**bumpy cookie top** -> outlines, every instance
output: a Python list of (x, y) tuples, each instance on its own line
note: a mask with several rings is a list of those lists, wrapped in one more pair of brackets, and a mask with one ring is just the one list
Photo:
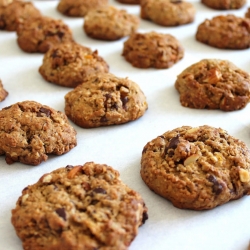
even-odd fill
[(103, 7), (108, 5), (108, 0), (60, 0), (57, 7), (58, 11), (65, 15), (69, 16), (80, 17), (84, 17), (87, 13), (89, 11), (96, 8)]
[(146, 184), (155, 192), (171, 201), (175, 207), (198, 210), (210, 209), (227, 202), (241, 197), (246, 194), (250, 194), (250, 152), (246, 145), (241, 141), (231, 136), (223, 129), (206, 126), (194, 127), (185, 126), (169, 131), (147, 143), (142, 152), (141, 167), (141, 175)]
[(135, 33), (131, 35), (127, 41), (125, 41), (122, 54), (128, 62), (130, 62), (134, 67), (143, 68), (147, 68), (151, 67), (158, 68), (168, 68), (172, 66), (178, 61), (183, 58), (184, 54), (184, 50), (182, 46), (176, 38), (169, 34), (163, 34), (155, 32), (150, 32), (146, 33)]
[(48, 51), (52, 47), (57, 44), (68, 42), (73, 42), (73, 37), (72, 32), (68, 26), (61, 20), (57, 20), (49, 17), (41, 16), (36, 17), (32, 17), (27, 19), (22, 23), (18, 25), (17, 32), (17, 41), (20, 48), (26, 52), (39, 52), (44, 53)]
[(112, 6), (109, 6), (100, 8), (88, 12), (84, 19), (84, 29), (87, 35), (94, 38), (98, 39), (107, 40), (116, 40), (121, 38), (127, 36), (136, 31), (139, 25), (139, 19), (137, 16), (129, 14), (126, 10), (118, 9)]
[(8, 96), (8, 92), (4, 89), (1, 79), (0, 82), (0, 102), (4, 100), (6, 100), (4, 99)]
[(196, 10), (192, 4), (188, 2), (177, 0), (141, 0), (141, 10), (140, 14), (141, 18), (146, 19), (152, 20), (154, 22), (160, 25), (167, 26), (175, 26), (185, 24), (192, 22), (193, 22), (195, 15)]
[(212, 18), (211, 20), (207, 19), (199, 25), (196, 34), (196, 39), (201, 42), (209, 45), (215, 47), (225, 49), (244, 49), (249, 48), (250, 44), (250, 20), (247, 18), (243, 18), (232, 15), (220, 15)]
[(69, 87), (75, 87), (84, 81), (88, 76), (92, 74), (96, 74), (102, 72), (109, 72), (109, 65), (105, 62), (103, 58), (98, 55), (98, 51), (93, 52), (88, 48), (76, 43), (64, 43), (53, 46), (44, 56), (43, 62), (39, 69), (40, 74), (48, 81), (62, 86)]
[(20, 162), (31, 165), (37, 165), (48, 158), (47, 154), (61, 155), (67, 152), (76, 146), (76, 132), (72, 126), (69, 123), (66, 116), (61, 112), (53, 109), (45, 105), (32, 101), (25, 101), (23, 102), (19, 102), (10, 106), (0, 110), (0, 155), (5, 155), (5, 159), (8, 164), (11, 164), (15, 162)]
[(1, 15), (0, 22), (0, 30), (16, 31), (18, 24), (22, 23), (25, 19), (32, 17), (36, 17), (41, 15), (40, 11), (34, 6), (32, 2), (16, 1), (18, 0), (16, 0), (4, 7), (0, 7), (0, 17)]
[(61, 168), (42, 176), (38, 182), (25, 188), (23, 191), (16, 204), (16, 208), (12, 210), (12, 222), (20, 239), (22, 240), (24, 249), (56, 250), (54, 249), (67, 250), (71, 249), (78, 250), (86, 249), (115, 250), (126, 250), (138, 232), (138, 227), (144, 223), (147, 218), (147, 209), (143, 200), (139, 194), (127, 186), (120, 180), (118, 172), (105, 164), (96, 164), (92, 162), (88, 162), (83, 165), (73, 167), (69, 165), (65, 168)]
[(82, 127), (86, 127), (87, 128), (103, 126), (125, 123), (137, 119), (143, 115), (148, 107), (145, 95), (137, 84), (127, 78), (120, 78), (109, 73), (107, 74), (100, 74), (91, 76), (83, 83), (70, 92), (65, 97), (65, 113), (73, 122)]
[(246, 4), (246, 0), (226, 0), (228, 1), (222, 0), (201, 0), (201, 2), (209, 7), (216, 9), (222, 9), (220, 10), (231, 9), (238, 9), (242, 7), (242, 6)]
[(250, 99), (250, 74), (240, 69), (230, 62), (225, 60), (211, 59), (204, 59), (190, 66), (177, 76), (175, 84), (176, 89), (179, 91), (181, 104), (186, 107), (202, 109), (206, 108), (209, 109), (220, 109), (226, 111), (231, 111), (244, 108), (248, 103)]

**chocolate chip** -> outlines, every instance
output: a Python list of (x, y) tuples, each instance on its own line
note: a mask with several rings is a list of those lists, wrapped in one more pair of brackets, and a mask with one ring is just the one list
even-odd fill
[(104, 188), (99, 187), (97, 188), (96, 188), (92, 191), (96, 193), (106, 194), (107, 193), (106, 190), (102, 189)]
[(63, 36), (66, 34), (63, 32), (58, 31), (57, 34), (60, 39), (64, 37)]
[(100, 201), (96, 200), (92, 200), (90, 204), (90, 205), (94, 205), (98, 203)]
[(127, 96), (123, 96), (125, 97), (121, 97), (122, 105), (123, 109), (127, 110), (125, 109), (127, 109), (126, 104), (127, 104), (129, 100)]
[(59, 208), (54, 211), (62, 218), (66, 221), (66, 213), (64, 208)]
[(148, 216), (147, 212), (143, 212), (142, 219), (142, 224), (144, 224), (147, 219), (148, 221)]
[(216, 177), (212, 175), (209, 175), (208, 180), (209, 181), (213, 183), (213, 192), (217, 195), (218, 195), (223, 191), (223, 187), (221, 183), (219, 183)]
[(51, 55), (52, 58), (56, 58), (61, 56), (58, 55), (58, 50), (57, 50), (53, 51), (53, 53)]
[(52, 112), (48, 109), (41, 107), (43, 108), (40, 108), (38, 115), (39, 116), (41, 117), (42, 116), (41, 113), (45, 114), (47, 117), (50, 117), (51, 113)]
[(65, 167), (67, 170), (71, 170), (74, 166), (72, 165), (68, 165)]
[(104, 122), (103, 123), (108, 121), (109, 120), (105, 117), (107, 116), (102, 116), (100, 120), (100, 122)]
[(165, 154), (167, 154), (171, 152), (172, 152), (171, 155), (173, 155), (173, 152), (172, 151), (168, 152), (169, 149), (173, 149), (173, 150), (177, 148), (178, 144), (180, 143), (179, 138), (179, 136), (175, 136), (177, 137), (173, 137), (170, 141), (169, 144), (165, 149)]

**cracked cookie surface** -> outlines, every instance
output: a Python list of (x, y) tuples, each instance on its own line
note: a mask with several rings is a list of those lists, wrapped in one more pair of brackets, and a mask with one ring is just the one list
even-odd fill
[(200, 109), (220, 109), (224, 111), (232, 111), (244, 108), (250, 100), (250, 74), (240, 69), (230, 62), (225, 60), (211, 59), (204, 59), (190, 66), (177, 76), (177, 79), (175, 83), (175, 88), (180, 92), (180, 101), (182, 106)]
[(169, 34), (165, 34), (154, 32), (150, 32), (146, 33), (135, 33), (130, 36), (127, 41), (124, 42), (122, 56), (135, 67), (142, 68), (150, 68), (150, 67), (162, 69), (171, 67), (181, 59), (183, 58), (184, 54), (184, 50), (182, 46), (178, 40), (173, 36)]
[(48, 17), (42, 16), (38, 16), (40, 17), (35, 17), (26, 19), (22, 24), (18, 25), (17, 32), (17, 41), (19, 46), (23, 51), (28, 52), (37, 52), (44, 53), (46, 52), (55, 45), (66, 42), (73, 42), (73, 37), (72, 32), (68, 26), (62, 20), (58, 20)]
[(135, 32), (139, 25), (139, 19), (137, 16), (129, 14), (126, 10), (118, 9), (112, 6), (100, 8), (88, 12), (84, 19), (84, 29), (87, 35), (91, 37), (96, 39), (107, 40), (113, 41), (129, 35)]
[(17, 234), (22, 241), (24, 249), (55, 250), (55, 249), (66, 250), (72, 249), (77, 250), (87, 249), (90, 250), (96, 249), (105, 250), (126, 250), (138, 233), (138, 229), (147, 219), (147, 208), (140, 194), (133, 190), (123, 183), (119, 177), (119, 172), (104, 164), (97, 164), (92, 162), (88, 162), (83, 165), (73, 166), (69, 165), (64, 168), (60, 168), (42, 176), (37, 183), (30, 185), (24, 189), (16, 204), (16, 208), (12, 210), (12, 223), (15, 228)]
[(41, 16), (41, 14), (39, 10), (34, 6), (32, 2), (16, 1), (18, 0), (16, 0), (5, 6), (0, 7), (0, 30), (14, 31), (18, 30), (17, 29), (18, 24), (22, 23), (26, 18)]
[(225, 130), (204, 125), (199, 127), (184, 126), (164, 133), (146, 144), (142, 152), (141, 165), (141, 177), (151, 190), (171, 201), (173, 205), (179, 208), (198, 210), (212, 209), (229, 201), (241, 198), (243, 195), (250, 194), (250, 152), (245, 143), (229, 135)]
[(78, 17), (84, 17), (87, 13), (89, 11), (100, 7), (104, 7), (108, 5), (108, 0), (60, 0), (57, 7), (57, 10), (63, 14), (67, 16)]
[(242, 7), (246, 4), (246, 0), (213, 0), (201, 0), (202, 3), (209, 7), (214, 9), (225, 10), (234, 9), (238, 9)]
[(38, 165), (42, 162), (47, 160), (48, 154), (61, 155), (69, 151), (76, 146), (76, 132), (72, 126), (69, 123), (66, 115), (47, 106), (33, 101), (26, 101), (22, 102), (19, 102), (8, 107), (3, 108), (0, 112), (0, 155), (5, 155), (5, 159), (8, 164), (11, 164), (15, 162), (19, 162), (30, 165)]
[(100, 74), (92, 76), (65, 96), (65, 113), (73, 122), (79, 126), (87, 128), (121, 124), (138, 119), (144, 114), (148, 107), (145, 95), (137, 84), (127, 78), (120, 78), (113, 75), (113, 74), (108, 73), (106, 74)]
[(4, 89), (1, 79), (0, 81), (0, 102), (4, 101), (5, 99), (8, 95), (8, 92)]
[(62, 44), (58, 44), (45, 53), (42, 64), (39, 69), (40, 73), (46, 81), (54, 83), (61, 86), (70, 87), (75, 87), (85, 81), (87, 77), (92, 74), (104, 73), (109, 71), (109, 67), (103, 58), (99, 56), (97, 51), (93, 51), (88, 48), (76, 43), (66, 43)]
[(194, 21), (195, 13), (196, 11), (192, 3), (176, 0), (141, 0), (141, 7), (140, 14), (141, 18), (150, 20), (157, 24), (164, 26), (176, 26), (185, 24), (190, 23)]
[(211, 19), (207, 19), (198, 26), (196, 33), (196, 40), (208, 45), (218, 48), (223, 49), (236, 49), (234, 50), (242, 49), (246, 49), (250, 47), (250, 21), (248, 18), (244, 18), (238, 17), (234, 15), (228, 14), (230, 15), (222, 15), (216, 16)]

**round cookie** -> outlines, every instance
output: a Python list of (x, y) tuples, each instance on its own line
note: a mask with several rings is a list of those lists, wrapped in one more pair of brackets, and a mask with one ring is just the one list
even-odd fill
[(47, 106), (33, 101), (26, 101), (22, 102), (19, 102), (10, 106), (0, 110), (0, 155), (5, 155), (5, 159), (8, 165), (15, 162), (19, 162), (30, 165), (39, 165), (42, 161), (46, 161), (48, 158), (48, 154), (61, 155), (69, 151), (76, 146), (76, 132), (72, 126), (69, 123), (66, 115)]
[(141, 0), (117, 0), (118, 2), (126, 4), (140, 4)]
[(87, 13), (89, 11), (93, 9), (94, 9), (106, 6), (108, 5), (108, 0), (60, 0), (57, 6), (57, 10), (63, 14), (68, 16), (77, 17), (84, 17)]
[(55, 46), (45, 53), (42, 64), (39, 69), (40, 73), (46, 81), (54, 83), (62, 86), (69, 87), (75, 87), (83, 82), (88, 76), (92, 74), (96, 74), (102, 72), (109, 72), (109, 67), (102, 57), (99, 56), (97, 51), (92, 52), (91, 49), (88, 48), (76, 43), (65, 43), (63, 44), (59, 44)]
[(41, 15), (40, 11), (34, 6), (32, 2), (16, 1), (18, 0), (16, 0), (4, 7), (0, 7), (0, 17), (1, 15), (0, 22), (0, 30), (15, 31), (16, 31), (18, 24), (22, 23), (26, 19), (32, 17), (36, 17)]
[(161, 69), (170, 67), (184, 57), (184, 50), (182, 46), (177, 39), (173, 36), (169, 34), (163, 34), (155, 32), (149, 32), (147, 33), (135, 33), (130, 36), (127, 41), (124, 42), (123, 50), (122, 54), (128, 62), (130, 62), (134, 67), (143, 68), (147, 68), (152, 67)]
[(73, 37), (72, 32), (68, 26), (61, 20), (57, 20), (49, 17), (41, 16), (37, 16), (39, 17), (27, 18), (23, 23), (18, 26), (17, 31), (17, 41), (19, 46), (23, 51), (32, 53), (33, 52), (37, 52), (44, 53), (48, 51), (52, 47), (57, 44), (68, 42), (73, 42)]
[(175, 83), (175, 88), (180, 92), (180, 101), (182, 106), (199, 109), (220, 109), (224, 111), (230, 111), (242, 109), (247, 105), (250, 100), (250, 74), (236, 67), (233, 63), (226, 60), (210, 59), (204, 59), (190, 66), (177, 76), (177, 79)]
[(140, 194), (130, 188), (122, 182), (119, 176), (119, 172), (104, 164), (96, 164), (92, 162), (88, 162), (83, 165), (79, 165), (74, 167), (69, 165), (64, 168), (60, 168), (42, 176), (37, 183), (30, 185), (23, 190), (21, 195), (16, 203), (16, 207), (12, 211), (12, 216), (11, 220), (18, 236), (22, 241), (24, 249), (31, 249), (48, 250), (57, 249), (64, 250), (75, 249), (73, 250), (92, 249), (113, 249), (126, 250), (138, 233), (138, 228), (148, 219), (147, 208)]
[(141, 18), (150, 20), (157, 24), (164, 26), (174, 26), (181, 25), (193, 22), (194, 20), (196, 10), (192, 4), (188, 2), (176, 0), (141, 0), (141, 10), (140, 14)]
[(8, 92), (4, 89), (1, 79), (0, 81), (0, 102), (4, 101), (5, 99), (8, 95)]
[(234, 9), (238, 9), (242, 7), (246, 4), (246, 0), (213, 0), (201, 0), (202, 3), (209, 7), (214, 9), (225, 10)]
[(127, 78), (120, 78), (108, 73), (104, 74), (93, 75), (83, 83), (70, 92), (65, 97), (65, 113), (74, 123), (81, 127), (88, 128), (121, 124), (138, 119), (144, 114), (148, 107), (145, 95), (137, 84)]
[(88, 12), (84, 19), (84, 30), (88, 36), (96, 39), (107, 40), (117, 40), (121, 38), (129, 35), (135, 32), (139, 25), (139, 18), (135, 16), (130, 14), (125, 10), (120, 10), (112, 6), (108, 6), (94, 10)]
[(250, 19), (246, 18), (237, 17), (233, 15), (220, 15), (212, 18), (211, 20), (207, 19), (202, 23), (198, 27), (196, 34), (196, 40), (197, 40), (208, 45), (222, 49), (245, 49), (249, 48), (250, 44)]
[(141, 177), (151, 190), (171, 201), (175, 207), (186, 209), (200, 210), (211, 209), (232, 200), (238, 199), (247, 194), (250, 195), (250, 152), (245, 143), (231, 136), (223, 129), (211, 127), (207, 125), (193, 128), (189, 126), (185, 126), (168, 131), (149, 142), (145, 146), (142, 153), (141, 164)]

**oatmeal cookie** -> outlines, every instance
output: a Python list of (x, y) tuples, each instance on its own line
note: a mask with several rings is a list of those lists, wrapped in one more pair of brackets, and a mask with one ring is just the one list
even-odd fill
[(250, 195), (250, 152), (245, 143), (231, 136), (224, 130), (220, 128), (214, 128), (207, 125), (193, 128), (189, 126), (184, 126), (164, 133), (145, 145), (142, 153), (141, 164), (141, 177), (151, 190), (171, 201), (173, 205), (179, 208), (199, 210), (211, 209), (232, 200), (238, 199), (247, 194)]
[(234, 9), (238, 9), (242, 7), (246, 4), (246, 0), (213, 0), (201, 0), (202, 3), (211, 8), (216, 9), (223, 10)]
[(141, 0), (117, 0), (118, 2), (126, 4), (140, 4)]
[(84, 29), (87, 35), (91, 37), (96, 39), (107, 40), (117, 40), (123, 37), (128, 36), (133, 33), (138, 29), (139, 23), (139, 18), (135, 16), (130, 14), (125, 10), (120, 10), (112, 6), (108, 6), (94, 10), (88, 12), (84, 19)]
[(6, 6), (0, 7), (0, 30), (14, 31), (18, 30), (17, 29), (18, 24), (22, 23), (26, 18), (41, 16), (41, 14), (39, 10), (34, 6), (32, 2), (17, 1), (17, 0), (12, 2)]
[(138, 119), (140, 117), (144, 114), (148, 107), (145, 95), (137, 84), (127, 78), (120, 78), (108, 73), (105, 74), (93, 75), (83, 83), (70, 92), (65, 97), (65, 113), (73, 122), (79, 126), (86, 128), (90, 128), (110, 125), (121, 124)]
[(4, 89), (1, 79), (0, 81), (0, 102), (4, 101), (5, 99), (8, 95), (8, 92)]
[(193, 22), (194, 20), (196, 10), (192, 4), (188, 2), (176, 0), (141, 0), (141, 10), (140, 14), (141, 18), (150, 20), (157, 24), (164, 26), (174, 26), (181, 25)]
[(19, 102), (10, 106), (0, 110), (0, 155), (5, 155), (5, 159), (8, 164), (11, 164), (15, 162), (19, 162), (30, 165), (39, 165), (42, 161), (46, 161), (49, 154), (61, 155), (69, 151), (76, 146), (76, 132), (73, 127), (69, 123), (67, 117), (61, 112), (53, 109), (45, 105), (32, 101), (25, 101), (23, 102)]
[(185, 107), (200, 109), (220, 109), (224, 111), (232, 111), (244, 108), (250, 100), (250, 74), (236, 67), (233, 63), (226, 60), (210, 59), (204, 59), (190, 66), (177, 76), (177, 79), (175, 83), (175, 88), (179, 91), (181, 104)]
[(119, 176), (119, 172), (104, 164), (97, 164), (92, 162), (88, 162), (83, 165), (73, 166), (69, 165), (65, 167), (43, 175), (38, 182), (25, 188), (17, 201), (15, 209), (12, 210), (12, 216), (11, 220), (18, 236), (22, 241), (24, 249), (29, 249), (50, 250), (54, 249), (67, 250), (71, 249), (78, 250), (86, 249), (115, 250), (126, 250), (138, 233), (138, 228), (148, 219), (147, 208), (140, 194), (130, 188), (122, 182)]
[(63, 44), (59, 44), (55, 46), (45, 53), (42, 64), (39, 69), (40, 73), (46, 81), (54, 83), (62, 86), (69, 87), (75, 87), (84, 81), (88, 76), (92, 74), (96, 74), (100, 72), (109, 72), (109, 65), (105, 62), (103, 58), (98, 55), (98, 51), (93, 52), (88, 48), (76, 43), (65, 43)]
[(152, 67), (161, 69), (170, 67), (184, 57), (184, 50), (182, 46), (176, 38), (169, 34), (164, 34), (153, 32), (149, 32), (147, 33), (135, 33), (130, 36), (127, 41), (124, 42), (122, 56), (135, 67), (142, 68), (147, 68)]
[(84, 17), (87, 13), (89, 11), (100, 7), (104, 7), (108, 5), (108, 0), (60, 0), (57, 7), (57, 10), (63, 14), (68, 16), (77, 17)]
[(71, 29), (61, 20), (57, 20), (49, 17), (41, 16), (30, 18), (25, 20), (22, 24), (18, 25), (17, 32), (17, 41), (19, 46), (23, 51), (28, 52), (37, 52), (44, 53), (48, 51), (52, 47), (57, 44), (68, 42), (73, 42), (73, 37)]
[(209, 45), (215, 47), (222, 49), (245, 49), (249, 48), (250, 44), (250, 20), (247, 18), (235, 17), (237, 16), (231, 15), (221, 15), (213, 17), (211, 20), (207, 19), (202, 23), (198, 27), (196, 34), (196, 40)]

